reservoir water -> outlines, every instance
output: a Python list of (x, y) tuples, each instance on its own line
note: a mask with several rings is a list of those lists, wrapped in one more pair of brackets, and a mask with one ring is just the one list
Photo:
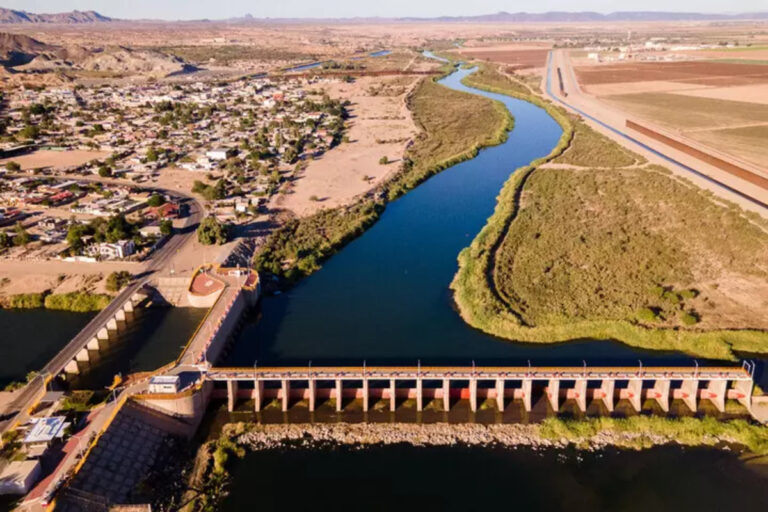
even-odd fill
[(457, 270), (457, 254), (474, 239), (494, 209), (497, 195), (513, 170), (549, 153), (561, 135), (561, 128), (543, 109), (521, 100), (466, 87), (460, 81), (473, 70), (460, 69), (439, 82), (452, 89), (478, 94), (503, 102), (515, 118), (515, 127), (504, 144), (482, 150), (476, 158), (446, 169), (390, 205), (374, 226), (323, 264), (323, 268), (284, 294), (262, 298), (260, 316), (254, 316), (245, 326), (224, 364), (241, 366), (297, 364), (390, 364), (470, 364), (473, 360), (478, 364), (576, 364), (612, 364), (637, 365), (640, 358), (644, 363), (693, 365), (691, 358), (681, 354), (642, 351), (611, 341), (587, 340), (558, 344), (521, 344), (495, 338), (468, 326), (455, 311), (449, 286)]

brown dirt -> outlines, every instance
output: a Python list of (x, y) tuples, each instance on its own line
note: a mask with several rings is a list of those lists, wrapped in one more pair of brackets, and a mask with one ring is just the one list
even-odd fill
[(629, 63), (624, 63), (590, 66), (582, 66), (575, 68), (580, 83), (585, 85), (609, 83), (680, 80), (681, 81), (706, 79), (716, 77), (725, 83), (720, 85), (733, 85), (729, 80), (737, 81), (744, 77), (763, 82), (768, 82), (768, 67), (759, 65), (701, 62), (697, 62)]
[(549, 48), (535, 49), (516, 50), (489, 48), (473, 48), (470, 50), (462, 50), (458, 52), (460, 55), (474, 58), (480, 60), (489, 61), (512, 65), (516, 68), (539, 68), (545, 65)]
[(76, 150), (61, 151), (38, 150), (29, 154), (19, 156), (5, 159), (0, 159), (0, 166), (4, 167), (6, 162), (10, 161), (14, 161), (21, 165), (23, 170), (40, 168), (44, 167), (63, 168), (82, 165), (95, 159), (103, 159), (109, 157), (111, 153), (104, 151)]

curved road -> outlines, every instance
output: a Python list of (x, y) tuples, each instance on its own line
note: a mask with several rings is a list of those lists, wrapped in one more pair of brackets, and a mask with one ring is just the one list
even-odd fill
[(41, 369), (40, 374), (26, 385), (5, 411), (14, 411), (14, 416), (0, 423), (0, 432), (5, 432), (15, 425), (26, 421), (29, 408), (33, 406), (43, 392), (47, 379), (55, 376), (62, 372), (64, 368), (88, 342), (123, 305), (135, 293), (150, 280), (153, 275), (167, 267), (178, 250), (186, 244), (194, 236), (196, 228), (205, 211), (203, 206), (194, 196), (176, 191), (147, 186), (142, 186), (120, 180), (85, 177), (67, 177), (40, 175), (20, 174), (16, 176), (43, 178), (65, 181), (97, 182), (114, 185), (127, 185), (144, 190), (161, 192), (171, 197), (182, 199), (190, 203), (190, 210), (184, 226), (160, 248), (153, 255), (143, 273), (122, 291), (105, 309), (100, 312)]

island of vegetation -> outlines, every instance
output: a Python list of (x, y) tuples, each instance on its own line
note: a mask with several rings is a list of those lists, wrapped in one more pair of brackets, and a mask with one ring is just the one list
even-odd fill
[(496, 210), (474, 242), (458, 256), (460, 268), (452, 285), (462, 318), (475, 327), (507, 339), (530, 342), (559, 342), (586, 338), (615, 340), (646, 349), (673, 350), (715, 359), (734, 359), (737, 352), (768, 353), (768, 317), (759, 313), (768, 293), (768, 223), (761, 217), (746, 212), (618, 145), (560, 109), (530, 93), (527, 87), (486, 65), (465, 79), (467, 85), (524, 99), (544, 107), (564, 129), (560, 142), (548, 156), (514, 172), (500, 194)]

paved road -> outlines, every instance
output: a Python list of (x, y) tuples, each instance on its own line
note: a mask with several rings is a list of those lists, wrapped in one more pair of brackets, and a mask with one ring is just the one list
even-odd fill
[[(57, 376), (76, 355), (118, 311), (132, 295), (138, 291), (156, 272), (160, 272), (168, 268), (174, 256), (195, 234), (195, 229), (205, 211), (201, 203), (192, 196), (174, 191), (150, 187), (137, 186), (137, 188), (164, 192), (173, 197), (180, 197), (190, 202), (190, 211), (183, 228), (156, 251), (143, 273), (119, 294), (105, 309), (100, 312), (64, 347), (43, 367), (39, 375), (23, 388), (7, 409), (9, 411), (19, 411), (15, 418), (10, 418), (0, 425), (0, 432), (4, 432), (14, 425), (25, 422), (28, 418), (28, 410), (37, 400), (43, 392), (46, 376)], [(129, 184), (115, 180), (95, 178), (63, 177), (22, 174), (26, 176), (64, 180), (86, 181), (125, 185)]]
[[(728, 173), (651, 139), (638, 134), (630, 134), (625, 131), (626, 116), (612, 109), (582, 92), (574, 73), (570, 59), (565, 50), (556, 50), (551, 52), (548, 60), (545, 92), (549, 98), (575, 112), (593, 123), (607, 135), (623, 145), (630, 143), (629, 147), (656, 162), (667, 166), (681, 174), (691, 174), (700, 179), (699, 184), (752, 210), (764, 212), (768, 205), (768, 194), (757, 186), (730, 175)], [(560, 96), (557, 72), (558, 66), (562, 71), (562, 76), (567, 97)]]

